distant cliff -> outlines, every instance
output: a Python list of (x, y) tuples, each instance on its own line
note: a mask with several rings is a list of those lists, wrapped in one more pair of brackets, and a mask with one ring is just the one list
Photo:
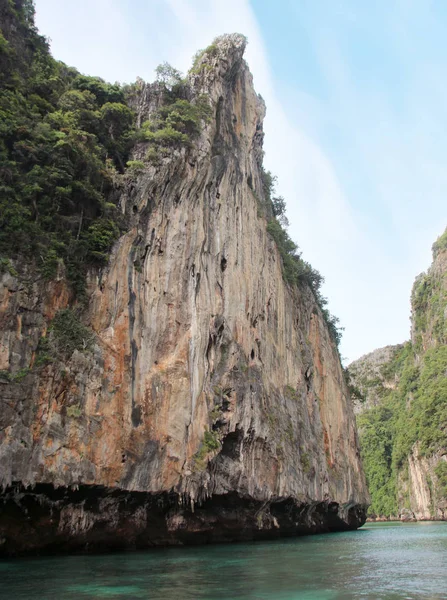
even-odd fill
[(378, 349), (360, 358), (349, 365), (349, 379), (353, 387), (354, 412), (357, 414), (381, 404), (383, 396), (387, 394), (387, 391), (395, 389), (398, 382), (397, 374), (393, 368), (388, 367), (400, 353), (403, 349), (403, 345), (395, 345)]
[[(156, 84), (141, 82), (122, 90), (54, 64), (58, 75), (54, 85), (66, 85), (61, 104), (59, 91), (41, 103), (23, 88), (24, 102), (34, 102), (42, 149), (56, 157), (61, 183), (47, 193), (40, 191), (53, 183), (48, 174), (35, 169), (36, 186), (10, 200), (30, 211), (20, 238), (33, 250), (26, 255), (21, 246), (3, 256), (0, 289), (0, 484), (0, 553), (52, 550), (85, 550), (248, 539), (355, 528), (363, 524), (369, 499), (360, 460), (354, 416), (334, 337), (333, 324), (309, 281), (309, 266), (290, 254), (262, 163), (264, 103), (254, 91), (251, 74), (243, 58), (245, 37), (227, 34), (197, 56), (186, 80), (167, 65), (161, 66)], [(19, 156), (17, 185), (31, 175)], [(5, 234), (15, 239), (12, 219)], [(81, 152), (84, 168), (76, 171)]]
[(433, 245), (433, 263), (428, 271), (416, 278), (412, 293), (412, 313), (411, 340), (405, 344), (374, 351), (351, 364), (348, 369), (352, 384), (359, 390), (361, 398), (355, 402), (365, 469), (372, 497), (370, 513), (374, 517), (426, 520), (447, 518), (447, 230)]

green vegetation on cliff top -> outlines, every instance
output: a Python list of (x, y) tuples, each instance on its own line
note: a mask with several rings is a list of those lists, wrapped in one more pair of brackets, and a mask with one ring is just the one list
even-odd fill
[[(129, 159), (134, 142), (145, 142), (148, 147), (146, 161), (156, 164), (173, 147), (189, 145), (212, 115), (208, 97), (202, 95), (190, 101), (185, 98), (185, 82), (181, 73), (165, 62), (156, 69), (157, 79), (163, 91), (163, 104), (138, 131), (134, 131), (134, 115), (126, 103), (126, 93), (130, 97), (138, 87), (107, 83), (99, 78), (85, 76), (51, 57), (47, 40), (39, 34), (34, 24), (34, 5), (32, 0), (0, 0), (0, 263), (2, 270), (13, 269), (7, 259), (22, 256), (35, 262), (44, 278), (53, 279), (63, 269), (79, 299), (83, 296), (87, 269), (91, 266), (105, 266), (113, 243), (125, 229), (126, 224), (117, 204), (124, 171), (137, 176), (145, 167), (145, 161)], [(311, 288), (327, 322), (331, 336), (338, 346), (341, 336), (338, 319), (329, 313), (326, 300), (321, 293), (323, 278), (311, 265), (302, 259), (297, 246), (288, 235), (284, 198), (274, 196), (276, 178), (262, 169), (263, 197), (267, 209), (268, 231), (275, 241), (282, 258), (284, 279), (295, 286), (304, 283)], [(201, 59), (215, 56), (218, 47), (214, 44), (196, 55), (192, 72), (207, 63)]]
[(126, 104), (126, 94), (132, 93), (133, 87), (107, 83), (99, 78), (85, 76), (51, 57), (47, 40), (39, 34), (34, 24), (34, 6), (32, 0), (0, 0), (0, 257), (2, 270), (7, 270), (9, 258), (24, 257), (35, 261), (42, 275), (49, 279), (55, 278), (61, 265), (79, 298), (83, 294), (87, 267), (106, 265), (111, 246), (126, 226), (117, 204), (125, 170), (133, 174), (144, 168), (144, 162), (128, 160), (134, 142), (147, 141), (153, 158), (165, 147), (186, 143), (200, 131), (202, 121), (209, 119), (210, 109), (206, 98), (201, 96), (193, 104), (181, 97), (183, 85), (178, 72), (167, 65), (161, 65), (157, 70), (158, 81), (165, 90), (164, 101), (151, 123), (147, 121), (137, 133), (134, 129), (134, 113)]
[(68, 276), (77, 292), (82, 292), (86, 264), (104, 264), (111, 245), (120, 233), (121, 223), (113, 194), (116, 174), (123, 171), (132, 142), (133, 112), (126, 106), (122, 88), (93, 77), (87, 77), (51, 57), (46, 39), (38, 33), (34, 25), (34, 6), (29, 0), (1, 0), (0, 93), (0, 254), (13, 257), (19, 254), (36, 260), (43, 275), (50, 279), (56, 276), (59, 263), (65, 264)]

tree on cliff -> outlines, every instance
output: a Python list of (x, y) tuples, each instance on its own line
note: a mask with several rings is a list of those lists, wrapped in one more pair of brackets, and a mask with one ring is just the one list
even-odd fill
[(112, 202), (117, 170), (122, 172), (132, 143), (133, 112), (125, 105), (123, 91), (118, 84), (111, 85), (98, 78), (85, 76), (52, 58), (46, 39), (38, 33), (34, 25), (34, 6), (31, 0), (3, 1), (0, 40), (0, 171), (1, 179), (0, 220), (0, 252), (4, 257), (22, 255), (34, 258), (44, 277), (54, 278), (59, 263), (64, 263), (69, 277), (76, 291), (82, 294), (85, 266), (90, 262), (97, 260), (98, 236), (101, 231), (101, 253), (106, 255), (119, 230), (120, 218)]

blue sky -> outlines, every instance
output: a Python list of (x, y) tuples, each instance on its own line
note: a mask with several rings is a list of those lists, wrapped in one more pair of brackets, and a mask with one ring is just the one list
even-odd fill
[(128, 83), (139, 76), (150, 82), (156, 65), (166, 60), (186, 72), (195, 51), (208, 45), (217, 34), (239, 31), (250, 39), (246, 57), (253, 72), (256, 89), (267, 102), (265, 166), (278, 176), (279, 190), (286, 198), (290, 223), (289, 232), (303, 252), (303, 257), (319, 269), (326, 279), (324, 290), (331, 309), (345, 328), (341, 351), (347, 362), (378, 347), (403, 341), (409, 337), (409, 299), (413, 278), (430, 265), (432, 243), (447, 225), (447, 75), (447, 4), (440, 0), (378, 0), (368, 3), (355, 0), (82, 0), (70, 4), (59, 0), (36, 0), (37, 23), (42, 33), (51, 38), (54, 56), (86, 73)]

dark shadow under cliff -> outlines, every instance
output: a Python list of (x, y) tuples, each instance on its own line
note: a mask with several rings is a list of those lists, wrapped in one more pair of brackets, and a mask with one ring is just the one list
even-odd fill
[(336, 503), (297, 504), (293, 499), (280, 499), (264, 502), (240, 497), (235, 493), (210, 497), (200, 505), (193, 506), (174, 493), (150, 494), (143, 492), (133, 492), (96, 486), (83, 485), (76, 489), (62, 487), (56, 489), (50, 484), (38, 484), (31, 489), (18, 484), (5, 489), (0, 506), (0, 556), (67, 552), (82, 553), (145, 548), (156, 546), (216, 543), (272, 539), (284, 536), (292, 536), (357, 529), (365, 522), (365, 508), (358, 505), (343, 508)]

